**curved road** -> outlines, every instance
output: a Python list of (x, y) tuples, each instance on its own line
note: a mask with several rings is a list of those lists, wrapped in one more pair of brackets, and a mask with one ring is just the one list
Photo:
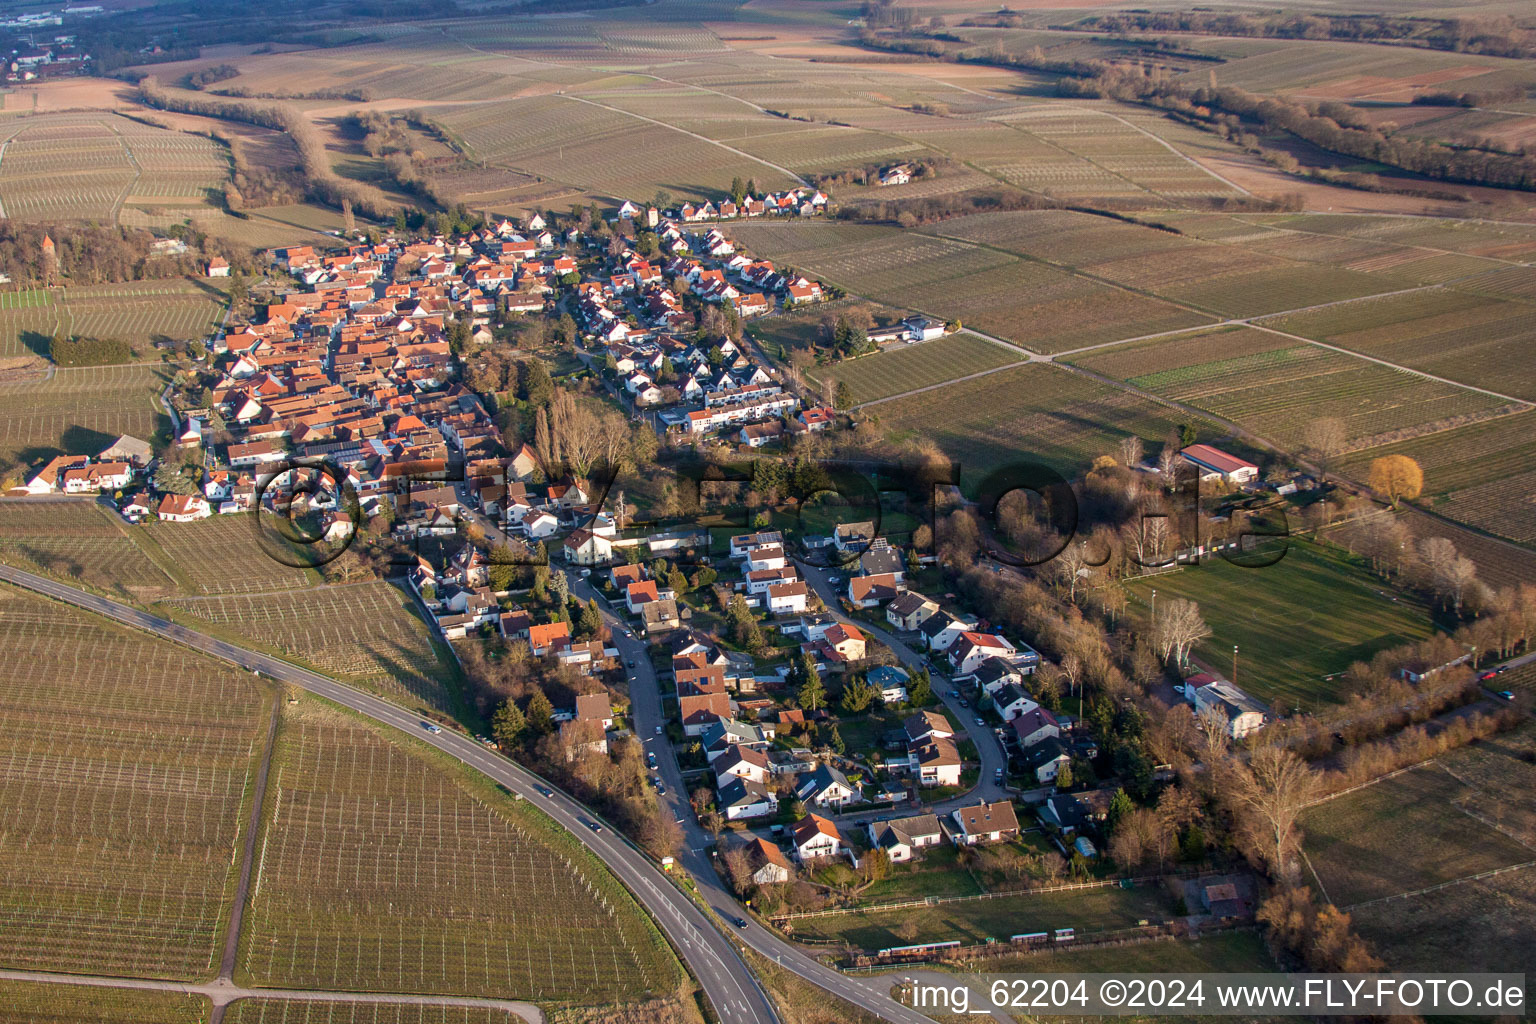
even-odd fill
[[(170, 640), (198, 651), (314, 693), (440, 749), (516, 793), (568, 829), (613, 871), (652, 915), (696, 975), (723, 1024), (778, 1024), (778, 1015), (731, 940), (737, 939), (792, 973), (894, 1024), (932, 1024), (931, 1019), (889, 998), (889, 979), (846, 976), (821, 964), (755, 921), (728, 936), (642, 853), (610, 828), (596, 834), (586, 826), (593, 814), (557, 790), (548, 798), (538, 777), (472, 739), (447, 729), (434, 735), (423, 730), (419, 717), (383, 700), (296, 665), (220, 640), (124, 604), (24, 571), (0, 565), (0, 579)], [(668, 748), (662, 765), (670, 787), (666, 801), (684, 825), (689, 847), (678, 860), (691, 872), (703, 900), (728, 918), (736, 915), (736, 903), (724, 888), (704, 847), (710, 840), (691, 815), (675, 759)], [(649, 742), (662, 719), (659, 693), (643, 642), (616, 630), (615, 641), (627, 659), (633, 659), (632, 702), (639, 734)], [(583, 580), (571, 589), (592, 593)]]

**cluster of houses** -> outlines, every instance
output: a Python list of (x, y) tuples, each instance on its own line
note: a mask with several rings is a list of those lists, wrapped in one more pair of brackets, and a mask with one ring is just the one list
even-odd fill
[[(860, 847), (883, 853), (893, 864), (920, 860), (926, 852), (945, 843), (955, 846), (974, 846), (1013, 841), (1020, 835), (1020, 826), (1013, 804), (1008, 801), (979, 801), (944, 814), (925, 813), (871, 822), (862, 826), (861, 843), (855, 844), (833, 819), (811, 811), (789, 833), (789, 852), (794, 861), (809, 866), (845, 855), (857, 867), (860, 861)], [(781, 884), (793, 878), (792, 864), (779, 845), (759, 836), (750, 836), (744, 846), (754, 882), (759, 885)]]

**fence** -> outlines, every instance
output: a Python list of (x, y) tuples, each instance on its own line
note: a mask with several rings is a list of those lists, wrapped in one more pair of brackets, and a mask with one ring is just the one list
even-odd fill
[(860, 913), (873, 913), (946, 904), (1066, 891), (1116, 887), (1126, 888), (1171, 879), (1191, 879), (1226, 873), (1219, 871), (1207, 870), (1203, 871), (1074, 882), (1045, 886), (1010, 889), (976, 894), (943, 897), (931, 896), (920, 899), (888, 902), (849, 907), (839, 907), (777, 915), (770, 918), (777, 926), (797, 920)]

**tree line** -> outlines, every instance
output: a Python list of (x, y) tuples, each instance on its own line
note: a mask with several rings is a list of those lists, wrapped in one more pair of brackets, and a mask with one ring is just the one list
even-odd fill
[(393, 215), (397, 207), (377, 187), (342, 177), (335, 172), (319, 132), (299, 108), (286, 103), (260, 104), (247, 101), (184, 96), (169, 92), (151, 75), (139, 82), (139, 98), (144, 104), (160, 109), (247, 123), (283, 132), (290, 138), (298, 151), (300, 166), (309, 192), (317, 201), (338, 208), (346, 201), (354, 211), (376, 219), (382, 219)]

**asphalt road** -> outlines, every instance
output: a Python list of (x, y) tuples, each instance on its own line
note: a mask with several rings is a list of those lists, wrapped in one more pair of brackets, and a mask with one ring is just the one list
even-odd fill
[(956, 698), (950, 696), (951, 681), (946, 674), (932, 669), (925, 655), (903, 641), (891, 631), (845, 616), (840, 610), (841, 591), (827, 579), (834, 574), (845, 580), (846, 572), (838, 573), (799, 561), (799, 570), (821, 599), (829, 614), (874, 636), (889, 647), (904, 666), (910, 669), (929, 668), (933, 692), (961, 725), (965, 735), (975, 744), (980, 762), (980, 774), (977, 786), (963, 794), (929, 805), (928, 810), (941, 813), (982, 800), (990, 802), (1013, 799), (1017, 794), (997, 779), (1000, 769), (1006, 780), (1007, 754), (991, 726), (975, 724), (977, 716), (973, 708), (962, 707)]
[[(608, 612), (605, 600), (598, 601), (612, 630), (614, 642), (626, 664), (634, 726), (647, 751), (656, 754), (659, 773), (668, 790), (659, 799), (683, 829), (686, 843), (677, 861), (694, 879), (702, 898), (728, 921), (743, 913), (724, 883), (710, 854), (715, 840), (698, 822), (693, 813), (672, 745), (655, 731), (666, 724), (658, 681), (643, 640), (634, 635), (622, 619)], [(893, 1024), (933, 1024), (931, 1019), (889, 998), (891, 978), (844, 975), (811, 958), (772, 930), (749, 917), (745, 928), (734, 929), (733, 936), (777, 965)], [(571, 593), (584, 601), (600, 595), (586, 580), (568, 572)]]
[(692, 969), (724, 1024), (777, 1024), (778, 1019), (768, 999), (726, 935), (642, 853), (610, 828), (594, 833), (587, 824), (595, 819), (591, 812), (556, 790), (551, 798), (542, 795), (543, 783), (536, 776), (471, 738), (447, 729), (430, 734), (417, 717), (387, 702), (290, 663), (237, 646), (108, 599), (13, 568), (0, 566), (0, 579), (177, 642), (195, 650), (304, 689), (399, 730), (450, 755), (509, 789), (552, 817), (592, 850), (646, 907)]

